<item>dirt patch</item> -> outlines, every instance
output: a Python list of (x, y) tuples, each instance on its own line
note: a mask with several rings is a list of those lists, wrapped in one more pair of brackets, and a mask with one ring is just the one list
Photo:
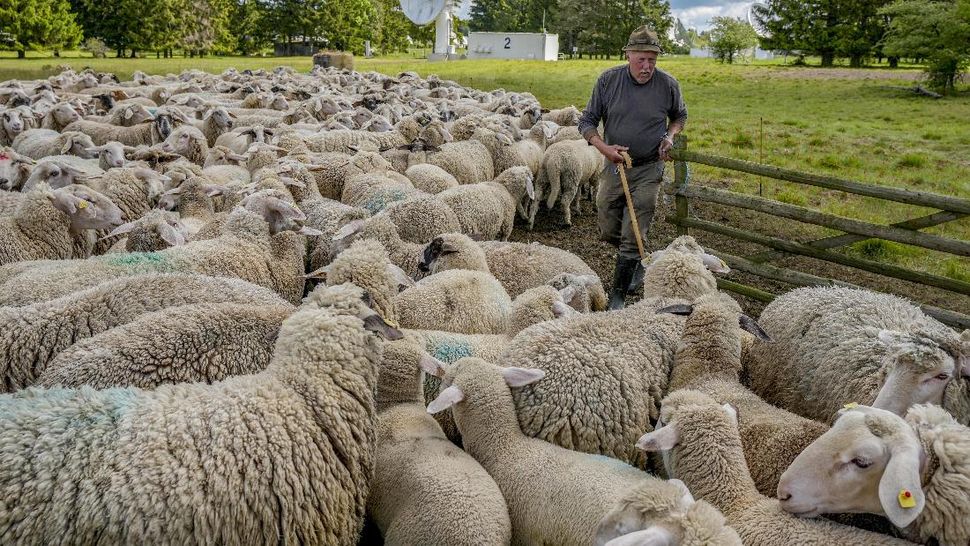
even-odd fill
[[(510, 240), (526, 242), (534, 241), (568, 250), (583, 258), (600, 277), (609, 291), (615, 262), (615, 249), (607, 243), (598, 240), (594, 204), (583, 201), (583, 215), (573, 215), (573, 227), (566, 229), (560, 227), (561, 215), (559, 211), (540, 210), (537, 216), (535, 229), (531, 232), (517, 225)], [(970, 308), (970, 297), (858, 270), (840, 265), (804, 257), (793, 256), (770, 262), (774, 265), (822, 277), (840, 280), (878, 291), (900, 295), (917, 302), (966, 313)], [(693, 202), (691, 212), (698, 218), (792, 241), (805, 242), (822, 237), (820, 228), (733, 207)], [(721, 252), (743, 257), (767, 250), (759, 245), (697, 230), (691, 230), (691, 234), (705, 247), (717, 253)], [(674, 199), (661, 196), (658, 203), (657, 213), (646, 242), (649, 251), (665, 247), (676, 235), (675, 227), (661, 219), (672, 213)], [(734, 270), (723, 278), (779, 295), (798, 286), (771, 280)], [(766, 303), (732, 293), (750, 315), (758, 316)], [(707, 180), (700, 183), (714, 187), (727, 188), (729, 183), (715, 180)], [(635, 294), (629, 301), (639, 299), (642, 294)]]
[(772, 77), (776, 77), (800, 79), (834, 79), (857, 80), (897, 80), (918, 81), (924, 77), (924, 72), (916, 70), (860, 69), (807, 67), (803, 68), (793, 67), (780, 69), (771, 72)]

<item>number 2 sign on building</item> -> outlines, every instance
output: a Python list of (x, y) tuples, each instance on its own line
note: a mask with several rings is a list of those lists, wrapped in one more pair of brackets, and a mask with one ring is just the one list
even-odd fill
[(504, 42), (504, 49), (511, 49), (511, 44), (510, 46), (511, 40), (511, 38), (509, 37), (505, 37)]

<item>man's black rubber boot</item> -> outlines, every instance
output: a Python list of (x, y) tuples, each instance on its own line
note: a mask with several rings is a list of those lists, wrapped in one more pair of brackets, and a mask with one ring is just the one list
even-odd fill
[(639, 259), (618, 255), (613, 279), (613, 287), (610, 293), (608, 309), (613, 310), (623, 309), (625, 305), (625, 299)]
[(645, 270), (642, 264), (641, 260), (638, 259), (637, 261), (635, 270), (629, 287), (628, 292), (631, 293), (635, 292), (642, 287), (644, 279), (645, 274)]

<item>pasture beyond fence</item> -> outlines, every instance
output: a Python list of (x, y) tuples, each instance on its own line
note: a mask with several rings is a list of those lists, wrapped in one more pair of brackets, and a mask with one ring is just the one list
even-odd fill
[[(686, 234), (692, 228), (763, 246), (769, 250), (743, 257), (735, 256), (711, 249), (734, 269), (765, 278), (800, 286), (855, 286), (842, 280), (825, 278), (773, 265), (768, 262), (792, 255), (800, 255), (964, 295), (970, 295), (969, 282), (851, 256), (832, 250), (862, 240), (875, 239), (897, 242), (964, 257), (970, 256), (970, 242), (921, 232), (925, 228), (950, 222), (970, 215), (970, 200), (931, 193), (869, 184), (793, 171), (767, 165), (690, 151), (687, 137), (679, 134), (672, 155), (675, 162), (674, 182), (666, 192), (675, 196), (675, 212), (665, 219), (676, 226), (679, 234)], [(933, 213), (886, 226), (835, 215), (760, 197), (690, 183), (690, 163), (694, 163), (864, 196), (890, 202), (940, 209)], [(777, 217), (837, 230), (845, 234), (799, 243), (693, 217), (690, 212), (691, 199), (755, 211)], [(923, 311), (951, 326), (970, 329), (970, 316), (957, 311), (921, 304)], [(771, 301), (776, 295), (757, 288), (718, 278), (719, 287), (762, 301)]]

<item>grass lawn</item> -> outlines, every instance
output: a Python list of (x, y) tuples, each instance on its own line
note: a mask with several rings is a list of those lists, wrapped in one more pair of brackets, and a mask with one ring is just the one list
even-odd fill
[[(709, 59), (666, 57), (658, 65), (679, 79), (691, 114), (687, 131), (690, 149), (859, 181), (970, 198), (970, 89), (964, 85), (955, 96), (936, 101), (892, 88), (912, 85), (921, 72), (915, 67), (893, 70), (882, 67), (862, 69), (784, 66), (781, 60), (722, 66)], [(410, 69), (425, 76), (431, 73), (480, 89), (502, 89), (533, 92), (545, 106), (553, 108), (573, 104), (582, 108), (598, 74), (621, 60), (573, 60), (550, 63), (527, 61), (468, 61), (432, 63), (409, 56), (356, 60), (357, 70), (374, 70), (391, 74)], [(766, 197), (846, 216), (876, 222), (893, 222), (933, 212), (928, 210), (703, 167), (694, 170), (695, 181), (720, 180), (736, 191), (755, 193), (761, 181)], [(189, 67), (217, 72), (234, 65), (237, 69), (290, 65), (299, 70), (309, 70), (310, 58), (107, 59), (34, 57), (19, 61), (6, 53), (0, 57), (0, 80), (43, 77), (52, 73), (57, 64), (69, 64), (78, 69), (88, 65), (127, 78), (136, 68), (151, 73), (178, 72)], [(871, 242), (850, 248), (851, 253), (970, 281), (970, 260), (893, 243)], [(970, 220), (965, 218), (927, 231), (953, 238), (970, 239)]]

